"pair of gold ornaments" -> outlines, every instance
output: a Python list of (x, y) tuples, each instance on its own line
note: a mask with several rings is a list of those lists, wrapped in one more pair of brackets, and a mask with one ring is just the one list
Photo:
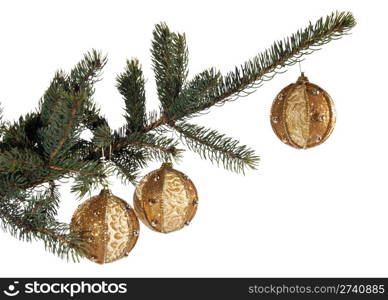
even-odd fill
[(198, 197), (196, 189), (191, 180), (184, 174), (172, 168), (172, 164), (164, 163), (161, 168), (151, 172), (145, 176), (136, 188), (133, 199), (134, 211), (127, 202), (113, 195), (110, 190), (104, 189), (98, 195), (91, 198), (80, 205), (74, 214), (71, 223), (71, 231), (80, 233), (82, 238), (86, 243), (86, 257), (95, 262), (100, 264), (112, 262), (128, 255), (136, 243), (139, 235), (139, 223), (138, 218), (146, 225), (155, 231), (166, 233), (178, 230), (189, 224), (196, 212), (198, 203)]
[[(153, 230), (164, 233), (175, 231), (189, 224), (196, 212), (198, 203), (198, 197), (196, 189), (191, 180), (184, 174), (172, 168), (171, 164), (166, 163), (160, 168), (146, 175), (136, 188), (133, 201), (134, 205), (134, 210), (123, 200), (115, 196), (108, 190), (102, 190), (100, 195), (91, 198), (80, 205), (73, 215), (71, 226), (72, 231), (80, 233), (87, 245), (87, 251), (86, 256), (91, 260), (100, 264), (112, 262), (126, 256), (136, 244), (139, 233), (139, 225), (138, 218), (147, 226)], [(309, 82), (302, 72), (296, 83), (286, 86), (276, 97), (272, 105), (271, 114), (271, 124), (274, 131), (280, 140), (293, 147), (300, 149), (307, 149), (323, 143), (330, 136), (335, 124), (335, 111), (333, 101), (327, 92), (318, 86)]]

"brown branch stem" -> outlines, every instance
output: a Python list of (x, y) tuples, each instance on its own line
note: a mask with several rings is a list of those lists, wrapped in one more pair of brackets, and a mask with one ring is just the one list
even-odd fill
[[(52, 170), (62, 171), (81, 174), (83, 175), (96, 176), (99, 174), (91, 172), (86, 172), (81, 170), (77, 170), (73, 169), (65, 168), (53, 165), (50, 165), (46, 167)], [(11, 160), (10, 162), (14, 163), (18, 163), (25, 164), (39, 168), (43, 168), (47, 166), (43, 165), (40, 165), (32, 163), (28, 161), (16, 160)]]

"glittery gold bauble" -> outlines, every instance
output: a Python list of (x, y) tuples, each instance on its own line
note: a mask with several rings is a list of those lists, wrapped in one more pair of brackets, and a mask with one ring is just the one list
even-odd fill
[(144, 177), (136, 188), (134, 195), (134, 206), (136, 214), (143, 223), (152, 229), (159, 232), (166, 233), (178, 230), (189, 224), (196, 212), (198, 203), (198, 198), (196, 188), (190, 179), (184, 174), (172, 168), (172, 164), (164, 163), (161, 168), (151, 172)]
[(100, 194), (89, 199), (79, 206), (72, 217), (71, 226), (71, 231), (80, 233), (87, 245), (86, 257), (97, 263), (103, 264), (115, 261), (125, 256), (127, 256), (136, 243), (139, 235), (139, 223), (134, 211), (125, 201), (111, 194), (109, 190), (103, 189)]
[(307, 77), (302, 73), (297, 82), (289, 85), (282, 90), (277, 96), (272, 104), (271, 115), (271, 121), (272, 127), (278, 138), (286, 144), (299, 149), (307, 149), (318, 145), (324, 142), (330, 135), (334, 128), (336, 117), (334, 104), (331, 98), (327, 92), (318, 86), (308, 81)]

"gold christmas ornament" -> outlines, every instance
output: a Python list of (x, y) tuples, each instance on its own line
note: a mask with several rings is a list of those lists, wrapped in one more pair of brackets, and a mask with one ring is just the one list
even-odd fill
[(128, 254), (136, 244), (139, 233), (139, 223), (134, 211), (127, 202), (115, 196), (107, 189), (103, 189), (100, 194), (89, 199), (80, 205), (75, 212), (72, 218), (71, 225), (71, 231), (80, 233), (87, 244), (87, 258), (99, 264), (109, 263), (120, 259)]
[(296, 83), (291, 84), (284, 88), (277, 96), (272, 104), (271, 115), (271, 124), (274, 131), (278, 138), (286, 144), (299, 149), (307, 149), (318, 145), (324, 142), (330, 135), (334, 129), (336, 118), (334, 103), (328, 93), (317, 85), (309, 82), (303, 71)]
[(134, 208), (137, 215), (143, 223), (152, 229), (159, 232), (166, 233), (178, 230), (189, 224), (195, 215), (198, 203), (198, 197), (196, 189), (191, 180), (183, 173), (172, 168), (171, 163), (164, 163), (161, 168), (151, 172), (144, 177), (136, 188), (134, 195)]

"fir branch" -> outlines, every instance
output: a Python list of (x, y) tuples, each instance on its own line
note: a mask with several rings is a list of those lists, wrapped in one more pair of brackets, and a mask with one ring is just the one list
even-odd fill
[(0, 144), (0, 151), (7, 151), (13, 148), (16, 148), (24, 150), (30, 150), (40, 154), (42, 153), (42, 148), (36, 128), (39, 128), (41, 125), (40, 116), (36, 113), (29, 113), (24, 116), (21, 116), (17, 121), (8, 124), (4, 126), (3, 137), (2, 141)]
[(77, 94), (82, 90), (86, 92), (88, 99), (93, 95), (93, 85), (100, 80), (102, 69), (107, 64), (107, 58), (99, 52), (95, 50), (92, 50), (84, 55), (82, 60), (71, 70), (70, 75), (68, 75), (63, 71), (56, 72), (53, 80), (41, 100), (40, 107), (41, 117), (44, 124), (48, 127), (55, 120), (62, 104), (62, 93), (66, 92), (70, 94)]
[(40, 108), (41, 119), (43, 124), (39, 132), (42, 140), (45, 152), (49, 161), (53, 161), (59, 154), (65, 154), (74, 144), (81, 129), (84, 112), (85, 109), (89, 107), (89, 102), (90, 98), (93, 93), (93, 84), (98, 81), (102, 69), (106, 63), (106, 57), (102, 57), (101, 53), (94, 50), (92, 52), (85, 54), (82, 60), (73, 68), (68, 76), (63, 72), (57, 72), (47, 91), (41, 101)]
[[(66, 173), (75, 173), (83, 175), (92, 176), (100, 176), (100, 172), (89, 172), (84, 170), (89, 167), (90, 162), (78, 161), (71, 160), (71, 165), (77, 165), (79, 169), (58, 166), (56, 165), (46, 165), (44, 161), (42, 161), (41, 157), (34, 152), (14, 148), (9, 151), (5, 151), (0, 154), (0, 173), (10, 174), (19, 172), (22, 173), (26, 173), (35, 174), (40, 171), (47, 175), (47, 169), (52, 170), (61, 171), (61, 174)], [(95, 167), (93, 164), (93, 170)]]
[(125, 147), (127, 148), (120, 148), (116, 154), (117, 155), (113, 155), (111, 159), (115, 166), (115, 173), (121, 180), (125, 184), (129, 182), (133, 184), (137, 184), (137, 178), (140, 170), (147, 166), (148, 153), (143, 149)]
[(68, 84), (68, 78), (66, 74), (62, 71), (57, 71), (47, 90), (45, 92), (40, 102), (40, 116), (42, 121), (46, 126), (50, 126), (54, 122), (55, 118), (58, 114), (60, 108), (61, 102), (61, 92), (69, 89)]
[(325, 18), (321, 18), (313, 25), (311, 22), (305, 29), (301, 29), (295, 33), (281, 41), (276, 41), (271, 47), (250, 60), (246, 62), (234, 71), (228, 73), (219, 84), (217, 92), (213, 97), (206, 102), (200, 104), (193, 112), (198, 112), (207, 109), (216, 104), (221, 104), (227, 101), (234, 100), (245, 95), (244, 92), (250, 93), (248, 89), (260, 87), (263, 82), (271, 79), (278, 73), (278, 69), (295, 64), (305, 56), (311, 54), (320, 49), (319, 47), (333, 40), (338, 39), (347, 34), (350, 29), (355, 26), (356, 22), (353, 16), (350, 12), (335, 12)]
[(81, 104), (82, 98), (80, 99), (73, 99), (70, 111), (70, 114), (68, 119), (64, 126), (61, 126), (61, 129), (62, 133), (57, 142), (56, 140), (56, 144), (55, 148), (50, 152), (48, 160), (51, 162), (55, 158), (71, 134), (75, 131), (77, 114), (79, 110)]
[(0, 105), (0, 140), (3, 136), (3, 135), (6, 131), (8, 126), (7, 122), (4, 122), (3, 119), (3, 109)]
[(100, 110), (94, 103), (90, 102), (87, 102), (84, 111), (84, 113), (82, 122), (84, 127), (90, 130), (94, 133), (97, 128), (103, 125), (105, 126), (109, 126), (107, 120), (100, 114)]
[(85, 54), (80, 62), (71, 70), (69, 80), (71, 88), (75, 91), (82, 89), (87, 89), (89, 93), (88, 94), (89, 98), (93, 93), (93, 85), (100, 80), (100, 77), (103, 69), (107, 62), (107, 56), (98, 51), (93, 49), (92, 51)]
[(94, 133), (92, 141), (94, 145), (100, 148), (106, 148), (110, 146), (112, 144), (113, 140), (113, 133), (108, 124), (107, 123), (101, 125), (94, 129), (93, 133)]
[[(83, 198), (87, 193), (95, 189), (99, 186), (104, 186), (107, 182), (107, 174), (111, 174), (113, 170), (112, 166), (106, 164), (102, 164), (99, 159), (98, 161), (91, 161), (87, 163), (88, 169), (90, 170), (87, 174), (86, 172), (78, 173), (74, 180), (75, 181), (71, 188), (71, 192), (76, 194), (79, 199)], [(92, 170), (98, 174), (91, 175)]]
[(101, 174), (97, 172), (88, 172), (81, 169), (79, 170), (68, 168), (56, 166), (52, 165), (54, 166), (48, 166), (49, 169), (63, 172), (68, 173), (73, 173), (88, 176), (101, 176)]
[(184, 35), (171, 32), (165, 23), (162, 23), (155, 26), (155, 30), (153, 32), (153, 37), (151, 53), (157, 88), (157, 90), (162, 106), (167, 113), (168, 113), (170, 104), (178, 97), (187, 75), (188, 51), (186, 45), (186, 40)]
[[(245, 63), (219, 80), (218, 85), (211, 88), (210, 94), (196, 104), (192, 100), (191, 104), (186, 107), (183, 112), (178, 108), (174, 114), (164, 115), (146, 127), (146, 131), (150, 131), (155, 129), (172, 121), (177, 121), (183, 117), (198, 113), (215, 105), (219, 105), (232, 100), (245, 96), (250, 93), (252, 89), (258, 88), (263, 83), (271, 79), (278, 73), (281, 68), (295, 64), (305, 56), (311, 54), (319, 49), (319, 47), (333, 40), (338, 39), (347, 34), (350, 29), (355, 26), (356, 22), (353, 16), (350, 12), (335, 12), (325, 18), (321, 18), (314, 24), (310, 23), (305, 29), (301, 29), (295, 33), (281, 41), (275, 42), (271, 47)], [(182, 90), (181, 94), (190, 93), (189, 86)], [(203, 83), (198, 83), (199, 90)], [(159, 72), (156, 72), (156, 76), (159, 77)], [(209, 86), (211, 86), (211, 80), (209, 80)], [(186, 100), (183, 97), (181, 101)]]
[(124, 99), (125, 105), (125, 117), (127, 122), (128, 128), (131, 132), (140, 131), (145, 127), (146, 123), (145, 93), (145, 81), (141, 67), (138, 60), (134, 59), (130, 61), (128, 59), (126, 66), (125, 71), (116, 78), (117, 84), (116, 86)]
[(184, 33), (183, 34), (177, 33), (172, 33), (173, 45), (173, 52), (175, 60), (175, 66), (176, 72), (174, 73), (175, 77), (174, 79), (176, 82), (176, 90), (180, 92), (188, 74), (188, 50), (186, 42), (186, 37)]
[(29, 205), (31, 206), (31, 214), (46, 218), (49, 220), (54, 220), (57, 214), (57, 210), (59, 206), (60, 199), (59, 198), (59, 194), (57, 186), (53, 181), (48, 181), (48, 188), (44, 192), (32, 197), (32, 200), (29, 201)]
[[(83, 105), (87, 99), (87, 93), (81, 91), (75, 94), (74, 93), (65, 91), (62, 87), (58, 87), (57, 94), (59, 98), (58, 102), (57, 109), (51, 112), (49, 119), (43, 118), (44, 115), (49, 113), (45, 108), (45, 100), (42, 106), (42, 121), (44, 122), (39, 130), (40, 138), (43, 144), (44, 154), (49, 162), (53, 161), (59, 155), (66, 155), (67, 151), (73, 146), (76, 141), (81, 129), (81, 124)], [(53, 107), (49, 105), (48, 107)]]
[(29, 213), (13, 203), (4, 199), (0, 200), (0, 215), (2, 222), (2, 226), (3, 230), (7, 231), (12, 235), (21, 240), (29, 241), (36, 240), (43, 240), (46, 250), (60, 257), (68, 260), (71, 259), (75, 262), (79, 262), (79, 257), (84, 255), (85, 251), (85, 246), (84, 242), (77, 234), (71, 233), (67, 224), (54, 221), (45, 224), (40, 223), (39, 219), (31, 219)]
[(4, 195), (14, 191), (18, 192), (22, 190), (33, 188), (43, 184), (50, 180), (54, 180), (51, 178), (45, 178), (47, 177), (37, 179), (32, 176), (33, 172), (24, 174), (20, 172), (16, 173), (7, 174), (0, 176), (0, 195)]
[(30, 172), (32, 173), (38, 171), (38, 169), (44, 168), (44, 162), (39, 155), (31, 150), (27, 150), (16, 148), (11, 148), (10, 150), (1, 152), (0, 155), (0, 173), (8, 174), (20, 172)]
[(217, 71), (213, 68), (202, 72), (197, 75), (190, 81), (184, 86), (178, 98), (174, 101), (169, 110), (169, 114), (172, 120), (176, 120), (184, 118), (193, 117), (192, 112), (197, 111), (200, 106), (204, 103), (208, 103), (212, 99), (213, 99), (218, 89), (219, 84), (222, 79), (221, 73)]
[(166, 158), (164, 154), (173, 156), (178, 155), (178, 152), (176, 148), (177, 143), (174, 139), (163, 136), (159, 136), (151, 134), (131, 134), (127, 136), (127, 142), (131, 145), (138, 147), (145, 147), (150, 149), (161, 155), (155, 155), (155, 159), (157, 157), (160, 159)]
[(155, 120), (151, 123), (148, 124), (143, 131), (146, 132), (148, 132), (158, 128), (163, 125), (165, 125), (169, 122), (169, 118), (168, 118), (164, 115), (161, 116), (161, 117), (156, 120)]
[(222, 164), (224, 168), (238, 173), (240, 172), (244, 173), (245, 169), (248, 168), (255, 169), (260, 158), (254, 154), (254, 151), (244, 146), (239, 145), (239, 142), (218, 132), (214, 130), (207, 129), (201, 126), (194, 125), (181, 122), (172, 126), (175, 130), (181, 134), (181, 137), (185, 142), (189, 149), (199, 154), (204, 159), (208, 159), (213, 163), (220, 165)]
[(162, 161), (171, 160), (171, 158), (178, 158), (182, 150), (176, 149), (177, 143), (174, 139), (163, 136), (159, 136), (150, 133), (146, 134), (138, 132), (125, 134), (126, 133), (125, 129), (121, 129), (121, 133), (116, 131), (115, 135), (116, 135), (115, 141), (112, 145), (112, 151), (115, 152), (119, 149), (127, 147), (145, 148), (148, 154), (148, 159), (154, 159)]

